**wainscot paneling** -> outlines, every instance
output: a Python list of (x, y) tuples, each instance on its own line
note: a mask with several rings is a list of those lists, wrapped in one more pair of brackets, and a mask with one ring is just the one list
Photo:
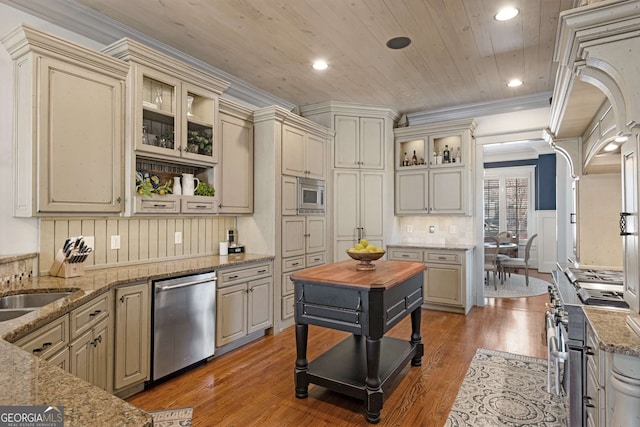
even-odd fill
[[(225, 239), (225, 229), (236, 227), (236, 217), (146, 217), (144, 218), (41, 218), (40, 223), (40, 236), (39, 275), (47, 275), (56, 253), (67, 238), (79, 236), (94, 236), (94, 249), (85, 262), (85, 268), (99, 268), (140, 263), (165, 259), (184, 258), (182, 257), (218, 254), (219, 242)], [(120, 249), (111, 250), (111, 237), (115, 235), (120, 235)], [(182, 243), (175, 244), (175, 232), (182, 232)]]

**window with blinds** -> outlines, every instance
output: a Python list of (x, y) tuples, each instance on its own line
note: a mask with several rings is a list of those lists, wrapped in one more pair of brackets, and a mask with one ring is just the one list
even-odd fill
[(486, 236), (496, 236), (503, 231), (508, 231), (521, 240), (525, 240), (529, 237), (527, 232), (530, 203), (530, 178), (525, 176), (510, 176), (485, 177), (484, 184), (484, 229)]

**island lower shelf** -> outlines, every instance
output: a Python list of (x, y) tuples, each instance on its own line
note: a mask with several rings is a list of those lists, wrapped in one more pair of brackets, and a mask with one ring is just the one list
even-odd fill
[[(365, 380), (367, 376), (366, 337), (356, 335), (352, 335), (341, 342), (309, 363), (309, 367), (306, 373), (306, 377), (309, 382), (358, 399), (366, 400), (367, 396)], [(381, 340), (381, 346), (379, 368), (379, 375), (383, 392), (389, 391), (394, 385), (394, 381), (409, 362), (417, 353), (419, 344), (413, 344), (409, 341), (384, 336)]]

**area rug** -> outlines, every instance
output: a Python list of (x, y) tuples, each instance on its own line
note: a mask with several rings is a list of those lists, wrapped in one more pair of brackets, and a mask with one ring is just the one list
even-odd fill
[(478, 349), (467, 372), (444, 427), (497, 427), (501, 426), (518, 427), (568, 427), (568, 408), (566, 397), (547, 393), (547, 360), (486, 349)]
[(525, 281), (525, 276), (523, 275), (513, 273), (509, 276), (505, 277), (504, 283), (501, 284), (498, 278), (497, 290), (494, 289), (493, 277), (490, 274), (490, 279), (484, 287), (484, 297), (503, 298), (512, 298), (532, 296), (541, 295), (548, 292), (548, 287), (549, 283), (540, 279), (529, 277), (529, 285), (527, 288)]
[(178, 427), (191, 426), (191, 421), (193, 413), (193, 408), (189, 407), (185, 407), (183, 408), (179, 408), (167, 410), (153, 411), (149, 411), (147, 412), (153, 416), (153, 427)]

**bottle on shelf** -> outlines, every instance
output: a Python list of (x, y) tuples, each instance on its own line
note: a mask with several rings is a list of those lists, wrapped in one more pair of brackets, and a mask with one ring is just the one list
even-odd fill
[(409, 165), (409, 161), (406, 151), (404, 154), (404, 158), (402, 164), (402, 166), (407, 166)]
[(149, 140), (148, 133), (146, 127), (146, 125), (143, 125), (142, 128), (142, 144), (148, 145), (149, 144)]
[(459, 163), (461, 162), (460, 148), (459, 146), (456, 150), (455, 159), (456, 162)]
[(435, 151), (434, 150), (432, 158), (432, 163), (430, 163), (434, 165), (437, 164), (437, 155)]
[(443, 163), (450, 163), (451, 158), (450, 157), (450, 152), (447, 144), (445, 147), (443, 151)]
[(418, 160), (416, 155), (416, 151), (414, 149), (413, 155), (411, 160), (411, 164), (414, 165), (418, 165)]
[(436, 164), (442, 164), (443, 158), (442, 153), (440, 152), (438, 152), (438, 154), (436, 158)]

